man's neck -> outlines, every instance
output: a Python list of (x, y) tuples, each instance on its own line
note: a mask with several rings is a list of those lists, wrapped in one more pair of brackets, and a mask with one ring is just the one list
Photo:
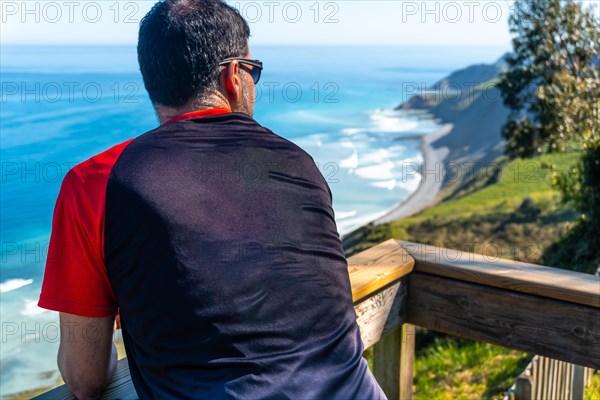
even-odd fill
[(216, 97), (214, 97), (206, 101), (195, 101), (182, 107), (174, 108), (161, 105), (155, 105), (155, 110), (159, 120), (160, 125), (162, 125), (168, 121), (179, 116), (190, 112), (217, 108), (231, 109), (231, 108), (228, 102)]

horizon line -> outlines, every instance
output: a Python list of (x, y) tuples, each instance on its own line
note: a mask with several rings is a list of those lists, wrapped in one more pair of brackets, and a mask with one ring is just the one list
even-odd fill
[[(511, 48), (512, 46), (508, 46), (501, 44), (448, 44), (444, 43), (436, 44), (392, 44), (388, 43), (384, 44), (324, 44), (320, 43), (316, 44), (306, 43), (308, 44), (296, 43), (290, 44), (253, 44), (252, 47), (486, 47)], [(20, 43), (4, 43), (0, 42), (0, 46), (121, 46), (126, 47), (133, 46), (137, 46), (137, 43), (34, 43), (30, 42)]]

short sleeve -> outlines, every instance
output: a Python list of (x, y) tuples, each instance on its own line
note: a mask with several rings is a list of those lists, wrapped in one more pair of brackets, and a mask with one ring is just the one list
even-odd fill
[(117, 314), (117, 301), (109, 281), (103, 254), (103, 230), (106, 180), (100, 170), (96, 170), (94, 174), (85, 175), (85, 169), (80, 166), (78, 171), (71, 169), (64, 179), (56, 203), (52, 220), (52, 228), (40, 298), (38, 304), (41, 308), (88, 317), (107, 317)]

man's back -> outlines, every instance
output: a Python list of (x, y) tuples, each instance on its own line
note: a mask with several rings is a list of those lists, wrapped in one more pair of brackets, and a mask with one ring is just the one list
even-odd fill
[[(118, 307), (133, 382), (141, 398), (220, 398), (367, 399), (386, 398), (362, 359), (362, 344), (353, 307), (346, 260), (335, 223), (330, 190), (311, 157), (297, 146), (258, 125), (253, 119), (256, 87), (265, 65), (253, 57), (249, 47), (250, 28), (239, 12), (222, 0), (158, 0), (141, 21), (137, 48), (140, 71), (160, 127), (141, 136), (116, 146), (73, 168), (65, 177), (55, 206), (46, 269), (38, 306), (60, 312), (61, 341), (57, 365), (67, 385), (79, 397), (98, 398), (116, 369), (117, 358), (112, 336)], [(61, 333), (73, 328), (73, 335)]]
[(362, 358), (362, 344), (355, 319), (346, 262), (331, 206), (331, 192), (310, 156), (294, 144), (268, 131), (244, 114), (230, 113), (168, 123), (135, 139), (124, 148), (111, 171), (106, 192), (104, 247), (108, 275), (119, 305), (124, 338), (134, 383), (141, 397), (343, 399), (384, 397)]

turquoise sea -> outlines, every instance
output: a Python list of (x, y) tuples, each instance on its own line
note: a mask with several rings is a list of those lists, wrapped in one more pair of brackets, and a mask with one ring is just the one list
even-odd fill
[[(63, 176), (74, 165), (116, 144), (141, 134), (158, 124), (142, 83), (134, 46), (4, 46), (0, 48), (0, 145), (1, 167), (0, 220), (1, 247), (0, 280), (0, 313), (2, 321), (2, 340), (0, 350), (0, 393), (3, 397), (22, 390), (51, 384), (57, 380), (56, 355), (58, 347), (57, 314), (40, 309), (36, 305), (43, 274), (54, 204)], [(436, 131), (438, 125), (392, 109), (415, 93), (415, 88), (424, 88), (455, 70), (474, 63), (495, 61), (506, 50), (502, 48), (430, 47), (254, 47), (251, 53), (266, 65), (256, 93), (255, 120), (295, 143), (312, 155), (331, 188), (338, 230), (343, 234), (375, 218), (410, 195), (419, 184), (419, 175), (406, 170), (407, 165), (422, 162), (417, 136)]]

